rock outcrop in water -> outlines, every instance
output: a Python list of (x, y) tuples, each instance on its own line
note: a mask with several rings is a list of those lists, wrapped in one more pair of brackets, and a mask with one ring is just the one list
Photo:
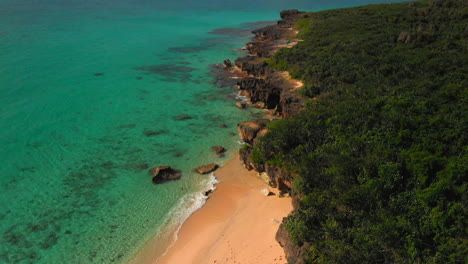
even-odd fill
[(231, 61), (229, 59), (225, 59), (227, 60), (224, 60), (223, 64), (224, 68), (229, 68), (233, 66)]
[(163, 183), (168, 181), (180, 179), (181, 175), (180, 170), (171, 168), (170, 166), (166, 165), (162, 165), (160, 166), (154, 167), (149, 170), (149, 174), (154, 177), (152, 177), (152, 181), (154, 184), (158, 184)]

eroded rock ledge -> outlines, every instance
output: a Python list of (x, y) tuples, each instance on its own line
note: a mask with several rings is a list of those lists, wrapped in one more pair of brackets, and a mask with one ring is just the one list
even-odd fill
[[(235, 60), (235, 66), (237, 70), (249, 76), (242, 78), (238, 81), (238, 87), (241, 91), (241, 94), (247, 97), (249, 103), (261, 108), (273, 110), (271, 112), (275, 117), (286, 118), (291, 117), (301, 110), (305, 100), (298, 93), (298, 81), (290, 78), (288, 73), (277, 71), (269, 67), (265, 60), (273, 56), (276, 51), (283, 47), (292, 47), (301, 40), (296, 37), (297, 31), (293, 25), (306, 13), (296, 10), (286, 10), (281, 12), (281, 20), (276, 24), (252, 31), (255, 36), (252, 42), (247, 44), (247, 48), (249, 55)], [(238, 130), (240, 138), (248, 145), (240, 150), (240, 157), (245, 167), (249, 170), (256, 170), (273, 187), (277, 187), (283, 192), (291, 193), (293, 176), (284, 169), (273, 165), (253, 163), (252, 158), (252, 147), (256, 143), (258, 138), (268, 133), (267, 124), (271, 121), (268, 119), (258, 119), (238, 124)]]
[(265, 27), (251, 32), (255, 35), (254, 41), (247, 44), (248, 56), (239, 58), (235, 62), (236, 69), (250, 77), (240, 79), (237, 85), (243, 95), (249, 97), (249, 103), (261, 108), (272, 110), (273, 114), (280, 117), (285, 118), (291, 117), (299, 111), (304, 103), (304, 99), (297, 94), (297, 89), (300, 88), (300, 82), (291, 79), (288, 73), (277, 71), (269, 67), (265, 59), (272, 57), (281, 47), (292, 47), (301, 40), (296, 37), (297, 31), (293, 26), (298, 19), (306, 13), (296, 10), (288, 10), (281, 12), (282, 19), (275, 25)]

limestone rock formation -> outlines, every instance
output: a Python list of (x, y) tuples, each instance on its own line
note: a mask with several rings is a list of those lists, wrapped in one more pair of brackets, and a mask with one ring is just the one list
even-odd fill
[(266, 127), (266, 125), (271, 121), (267, 119), (259, 119), (253, 121), (243, 122), (239, 124), (238, 125), (238, 129), (239, 135), (242, 140), (248, 144), (253, 144), (254, 140), (259, 132)]
[(309, 246), (305, 243), (300, 247), (291, 240), (290, 235), (285, 228), (287, 221), (287, 217), (285, 217), (282, 222), (276, 234), (275, 238), (276, 240), (284, 250), (286, 257), (288, 263), (304, 264), (304, 257), (306, 253), (305, 249)]
[(210, 164), (204, 165), (199, 167), (195, 169), (196, 172), (200, 174), (207, 174), (212, 172), (219, 168), (220, 167), (216, 164), (212, 163)]
[(163, 183), (167, 181), (180, 179), (181, 175), (180, 170), (174, 169), (167, 165), (160, 165), (162, 166), (157, 166), (150, 169), (149, 173), (152, 177), (152, 182), (156, 184), (158, 184)]

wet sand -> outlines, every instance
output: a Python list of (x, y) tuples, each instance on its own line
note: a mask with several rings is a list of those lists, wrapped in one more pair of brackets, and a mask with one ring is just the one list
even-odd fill
[[(260, 191), (268, 186), (256, 177), (256, 173), (247, 171), (242, 165), (240, 159), (236, 158), (214, 173), (220, 182), (217, 188), (203, 207), (192, 215), (184, 224), (179, 233), (177, 241), (167, 254), (154, 264), (172, 264), (176, 263), (187, 264), (219, 263), (228, 264), (232, 263), (255, 264), (261, 263), (266, 264), (286, 263), (283, 250), (275, 240), (275, 234), (283, 217), (287, 216), (292, 209), (291, 198), (280, 198), (274, 195), (266, 196)], [(269, 188), (269, 189), (277, 194), (277, 190)]]

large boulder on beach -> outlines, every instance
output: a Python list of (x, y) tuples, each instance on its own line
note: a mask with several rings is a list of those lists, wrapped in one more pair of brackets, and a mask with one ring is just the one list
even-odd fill
[(264, 189), (262, 189), (261, 192), (264, 196), (269, 196), (274, 194), (268, 189), (266, 188)]
[(200, 174), (207, 174), (212, 172), (219, 168), (220, 167), (216, 164), (212, 163), (213, 164), (209, 164), (201, 166), (195, 169), (196, 172)]
[(166, 165), (160, 165), (162, 166), (157, 166), (150, 169), (149, 173), (152, 177), (152, 182), (156, 184), (165, 183), (163, 182), (180, 179), (181, 175), (180, 170), (171, 168), (170, 166)]
[(226, 152), (226, 149), (224, 147), (220, 146), (212, 146), (211, 148), (215, 153), (216, 154), (221, 157), (223, 157), (225, 152)]

